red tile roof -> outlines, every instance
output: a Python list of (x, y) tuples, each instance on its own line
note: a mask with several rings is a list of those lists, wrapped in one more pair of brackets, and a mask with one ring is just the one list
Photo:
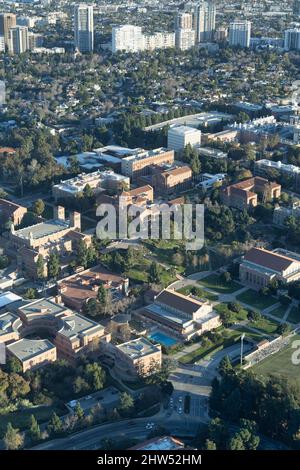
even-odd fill
[(263, 266), (267, 268), (278, 272), (282, 272), (286, 270), (293, 262), (297, 262), (297, 260), (269, 251), (263, 249), (257, 248), (253, 248), (247, 252), (244, 258), (245, 260), (258, 265)]

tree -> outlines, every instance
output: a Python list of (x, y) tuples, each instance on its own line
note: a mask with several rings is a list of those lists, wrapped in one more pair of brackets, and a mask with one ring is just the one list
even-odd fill
[(20, 434), (18, 429), (13, 428), (12, 424), (9, 422), (7, 426), (6, 432), (4, 436), (4, 440), (5, 448), (8, 450), (17, 450), (23, 447), (24, 443), (24, 438), (22, 434)]
[(7, 361), (7, 370), (11, 373), (15, 373), (17, 374), (22, 373), (23, 370), (21, 362), (14, 356), (10, 356)]
[(84, 417), (84, 412), (79, 402), (80, 401), (77, 401), (74, 411), (76, 418), (77, 416), (78, 421), (81, 421)]
[(230, 360), (228, 356), (226, 355), (220, 362), (218, 369), (219, 374), (222, 376), (226, 375), (227, 374), (234, 369), (233, 368), (233, 367)]
[(78, 244), (77, 251), (77, 261), (78, 265), (85, 267), (87, 267), (88, 263), (88, 249), (86, 244), (84, 240), (80, 240)]
[(60, 262), (59, 257), (57, 253), (51, 253), (49, 257), (48, 264), (48, 277), (51, 279), (55, 279), (58, 277), (60, 270)]
[(149, 272), (149, 279), (150, 283), (155, 283), (159, 284), (161, 280), (161, 271), (159, 266), (158, 263), (154, 262), (153, 262), (150, 267)]
[(45, 276), (45, 263), (42, 255), (39, 255), (37, 260), (36, 263), (36, 271), (38, 279), (42, 280)]
[(31, 415), (30, 420), (29, 434), (32, 441), (35, 442), (40, 440), (41, 438), (41, 432), (40, 427), (34, 415)]
[(60, 434), (63, 430), (63, 424), (61, 420), (58, 415), (54, 412), (53, 413), (49, 422), (47, 426), (47, 429), (50, 435), (50, 436)]
[(217, 450), (216, 444), (212, 440), (206, 439), (204, 447), (205, 450)]
[(134, 401), (131, 395), (126, 392), (123, 392), (120, 396), (120, 405), (119, 407), (121, 411), (128, 412), (132, 409), (134, 405)]
[(33, 211), (37, 216), (41, 216), (43, 213), (45, 209), (45, 205), (43, 201), (44, 200), (39, 199), (34, 202)]
[(230, 439), (228, 447), (229, 450), (245, 450), (244, 444), (241, 438), (237, 433), (233, 438)]

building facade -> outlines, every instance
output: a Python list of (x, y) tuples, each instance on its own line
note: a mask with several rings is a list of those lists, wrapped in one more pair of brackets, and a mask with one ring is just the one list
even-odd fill
[(75, 46), (79, 51), (83, 53), (87, 52), (88, 53), (93, 52), (94, 48), (94, 27), (93, 10), (93, 6), (84, 4), (80, 4), (75, 6), (74, 13), (74, 32)]
[(251, 34), (251, 22), (249, 21), (235, 21), (231, 23), (230, 22), (229, 35), (229, 45), (233, 47), (237, 47), (237, 46), (245, 48), (249, 48), (250, 46)]
[(191, 145), (193, 147), (197, 146), (201, 144), (201, 131), (197, 129), (187, 126), (173, 126), (168, 131), (168, 148), (172, 149), (176, 151), (182, 151), (187, 145)]

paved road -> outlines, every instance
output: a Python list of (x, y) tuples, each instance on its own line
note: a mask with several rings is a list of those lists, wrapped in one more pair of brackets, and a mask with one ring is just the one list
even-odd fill
[(183, 416), (179, 416), (167, 418), (163, 415), (156, 417), (130, 420), (99, 426), (73, 435), (66, 438), (53, 440), (39, 445), (33, 448), (33, 450), (84, 450), (99, 449), (101, 440), (105, 438), (111, 438), (114, 440), (120, 440), (130, 438), (146, 439), (149, 433), (145, 425), (150, 421), (157, 425), (161, 425), (168, 429), (171, 434), (186, 436), (190, 435), (194, 435), (196, 429), (195, 420), (190, 420), (187, 423)]

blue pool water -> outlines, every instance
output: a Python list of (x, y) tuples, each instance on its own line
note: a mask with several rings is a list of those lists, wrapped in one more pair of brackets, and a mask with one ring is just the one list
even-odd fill
[(165, 346), (172, 346), (176, 344), (177, 343), (176, 339), (173, 338), (162, 332), (158, 331), (155, 332), (150, 334), (149, 337), (151, 339)]

